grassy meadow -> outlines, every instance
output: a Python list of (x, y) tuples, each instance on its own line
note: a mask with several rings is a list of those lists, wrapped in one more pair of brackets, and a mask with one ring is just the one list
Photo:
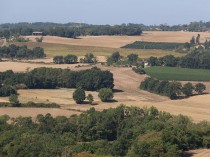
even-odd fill
[(140, 58), (148, 58), (152, 56), (159, 57), (165, 56), (170, 54), (178, 57), (179, 56), (183, 56), (183, 54), (177, 53), (173, 51), (159, 50), (147, 50), (129, 49), (117, 48), (99, 47), (89, 46), (69, 45), (61, 44), (47, 43), (27, 42), (25, 43), (14, 43), (17, 45), (27, 45), (29, 49), (30, 48), (39, 47), (43, 47), (48, 57), (53, 57), (58, 55), (62, 55), (64, 56), (68, 54), (73, 54), (79, 56), (83, 56), (87, 53), (92, 53), (96, 56), (109, 56), (114, 52), (119, 51), (122, 56), (126, 56), (129, 54), (134, 53), (138, 54)]
[(210, 81), (210, 70), (196, 69), (179, 68), (175, 67), (148, 67), (150, 68), (145, 68), (146, 73), (150, 76), (156, 78), (160, 80), (168, 80), (185, 81), (202, 81), (206, 82)]

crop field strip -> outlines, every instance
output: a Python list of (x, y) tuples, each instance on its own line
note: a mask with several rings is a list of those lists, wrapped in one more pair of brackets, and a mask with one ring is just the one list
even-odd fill
[(134, 42), (134, 43), (123, 46), (122, 48), (138, 49), (153, 49), (168, 50), (173, 50), (184, 46), (184, 44), (180, 43), (176, 43), (160, 42), (149, 42), (138, 41)]
[(198, 69), (189, 69), (185, 68), (169, 67), (148, 67), (150, 68), (145, 68), (146, 73), (150, 76), (156, 78), (160, 80), (167, 80), (184, 81), (201, 81), (206, 82), (210, 81), (210, 70)]

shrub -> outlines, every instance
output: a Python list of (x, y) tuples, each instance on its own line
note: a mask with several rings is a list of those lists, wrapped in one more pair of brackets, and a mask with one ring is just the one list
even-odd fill
[(199, 83), (195, 85), (195, 90), (198, 94), (202, 94), (206, 89), (206, 87), (203, 83)]
[(92, 94), (88, 94), (87, 99), (91, 105), (92, 105), (92, 104), (94, 100), (93, 95)]
[(77, 104), (81, 104), (85, 99), (85, 91), (81, 88), (77, 88), (74, 92), (73, 94), (73, 98), (74, 100)]
[(16, 94), (17, 92), (14, 88), (8, 85), (5, 85), (1, 87), (0, 90), (0, 96), (5, 97), (9, 96), (13, 94)]
[(111, 89), (109, 88), (103, 88), (99, 90), (99, 95), (98, 95), (102, 102), (106, 102), (113, 98), (113, 93)]
[(67, 64), (72, 64), (77, 63), (78, 58), (77, 57), (76, 55), (68, 55), (64, 57), (64, 63)]
[(132, 70), (137, 73), (140, 74), (146, 74), (145, 70), (143, 68), (137, 67), (133, 67)]
[(193, 94), (194, 86), (193, 87), (192, 83), (186, 83), (182, 88), (182, 90), (183, 94), (184, 94), (188, 97), (192, 95)]
[(11, 102), (12, 107), (20, 107), (20, 104), (18, 99), (18, 95), (14, 94), (12, 94), (9, 98), (10, 104)]

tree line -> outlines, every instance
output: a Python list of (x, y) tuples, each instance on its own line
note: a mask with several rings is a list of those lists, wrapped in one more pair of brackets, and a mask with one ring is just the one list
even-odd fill
[(210, 69), (210, 51), (208, 50), (199, 50), (197, 49), (192, 52), (186, 55), (187, 56), (179, 57), (174, 57), (173, 55), (169, 55), (162, 57), (159, 58), (155, 57), (150, 57), (148, 60), (148, 64), (151, 66), (161, 66), (178, 67), (184, 68), (199, 69)]
[(136, 42), (123, 46), (122, 48), (138, 49), (154, 49), (169, 50), (175, 50), (179, 48), (184, 48), (184, 44), (182, 43), (176, 43), (160, 42), (150, 42), (136, 41)]
[(131, 107), (120, 106), (114, 109), (109, 109), (101, 111), (97, 111), (93, 108), (79, 115), (73, 115), (68, 118), (63, 116), (59, 116), (54, 118), (49, 114), (43, 115), (38, 115), (34, 121), (31, 117), (25, 117), (11, 118), (7, 116), (0, 116), (0, 156), (17, 157), (27, 156), (46, 157), (51, 157), (55, 156), (60, 157), (64, 156), (75, 157), (86, 156), (84, 157), (105, 156), (126, 156), (131, 157), (135, 156), (142, 157), (148, 156), (163, 157), (179, 157), (183, 155), (185, 151), (193, 149), (204, 148), (210, 148), (209, 136), (210, 126), (207, 122), (193, 123), (188, 117), (180, 115), (178, 116), (173, 116), (168, 113), (159, 111), (153, 107), (146, 109)]
[[(70, 54), (66, 56), (56, 56), (53, 58), (53, 62), (56, 64), (73, 64), (78, 63), (78, 57), (75, 55)], [(82, 63), (97, 63), (97, 60), (95, 56), (91, 53), (87, 53), (84, 57), (85, 58), (80, 58), (79, 62)]]
[[(37, 68), (25, 73), (14, 73), (14, 72), (10, 70), (5, 72), (0, 72), (0, 83), (4, 88), (7, 87), (9, 92), (11, 90), (9, 87), (13, 87), (22, 88), (17, 86), (17, 85), (21, 85), (25, 87), (25, 88), (34, 89), (44, 89), (65, 88), (75, 88), (79, 87), (85, 90), (93, 91), (98, 90), (102, 88), (108, 88), (112, 89), (114, 87), (114, 83), (113, 74), (109, 71), (103, 71), (97, 68), (94, 68), (86, 70), (76, 71), (72, 71), (68, 69), (64, 69), (48, 68), (42, 67), (44, 68)], [(6, 94), (3, 96), (7, 96), (11, 94)]]
[(143, 80), (140, 85), (140, 89), (144, 90), (157, 94), (169, 97), (171, 99), (177, 99), (182, 96), (184, 95), (187, 97), (192, 96), (194, 93), (195, 92), (198, 94), (203, 94), (206, 89), (206, 86), (202, 83), (198, 83), (194, 86), (191, 82), (190, 84), (189, 82), (183, 85), (179, 82), (173, 81), (171, 82), (167, 81), (163, 81), (149, 77), (148, 77)]
[(17, 46), (13, 44), (12, 45), (0, 47), (0, 57), (3, 58), (21, 59), (27, 59), (42, 58), (46, 57), (46, 54), (44, 53), (44, 49), (40, 47), (36, 47), (32, 49), (33, 50), (27, 48), (27, 46)]
[(71, 38), (76, 38), (79, 36), (83, 36), (90, 35), (94, 36), (105, 35), (130, 35), (128, 36), (141, 35), (142, 31), (140, 26), (130, 25), (125, 25), (127, 24), (121, 25), (116, 25), (112, 26), (108, 25), (98, 25), (78, 24), (65, 24), (45, 23), (35, 23), (31, 24), (25, 23), (18, 23), (16, 24), (4, 24), (0, 25), (0, 37), (10, 38), (11, 36), (22, 35), (32, 35), (32, 32), (36, 31), (40, 31), (43, 32), (43, 35), (48, 35), (64, 37)]

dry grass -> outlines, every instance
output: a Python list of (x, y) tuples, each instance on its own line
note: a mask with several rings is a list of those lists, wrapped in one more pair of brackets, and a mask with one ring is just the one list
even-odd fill
[[(109, 108), (115, 108), (121, 104), (125, 104), (128, 106), (146, 107), (155, 106), (160, 110), (169, 112), (176, 115), (183, 114), (191, 117), (196, 122), (200, 121), (205, 120), (209, 121), (210, 117), (210, 108), (209, 104), (210, 96), (209, 94), (206, 95), (196, 96), (186, 99), (172, 101), (166, 97), (161, 96), (144, 91), (138, 89), (140, 82), (147, 76), (135, 74), (130, 68), (126, 68), (104, 67), (100, 66), (98, 67), (104, 70), (110, 70), (114, 75), (115, 85), (115, 89), (122, 90), (116, 92), (114, 98), (117, 102), (109, 103), (105, 103), (101, 102), (97, 95), (97, 92), (90, 92), (93, 94), (96, 105), (94, 107), (98, 110), (101, 110)], [(31, 101), (48, 103), (53, 102), (61, 104), (63, 110), (77, 110), (84, 111), (89, 109), (94, 106), (86, 104), (82, 105), (76, 105), (72, 98), (72, 94), (75, 89), (57, 89), (53, 90), (19, 90), (20, 98), (20, 102), (26, 102)], [(206, 83), (208, 91), (210, 90), (210, 83)]]
[[(79, 70), (84, 68), (88, 68), (93, 67), (87, 64), (79, 64), (81, 63), (77, 64), (44, 64), (32, 63), (16, 62), (8, 61), (6, 62), (0, 62), (0, 71), (13, 70), (15, 72), (25, 72), (27, 70), (31, 70), (35, 68), (46, 67), (51, 68), (55, 68), (70, 69)], [(74, 68), (77, 66), (79, 65), (82, 67), (80, 68)]]
[[(186, 32), (160, 31), (146, 31), (140, 36), (84, 36), (78, 38), (80, 39), (74, 39), (66, 38), (51, 36), (45, 36), (43, 42), (48, 43), (59, 44), (70, 45), (85, 46), (104, 47), (115, 48), (119, 48), (123, 46), (135, 42), (133, 41), (138, 41), (159, 42), (181, 42), (179, 43), (189, 42), (192, 36), (197, 36), (198, 33), (201, 34), (201, 42), (204, 42), (205, 40), (210, 38), (210, 33), (208, 32)], [(30, 39), (34, 42), (36, 37), (32, 36), (28, 36), (26, 37)]]
[[(74, 54), (78, 56), (83, 56), (87, 53), (91, 52), (95, 55), (103, 58), (118, 50), (124, 57), (130, 53), (136, 53), (140, 55), (140, 58), (147, 58), (151, 56), (156, 56), (158, 57), (170, 54), (177, 56), (181, 56), (181, 54), (170, 51), (154, 50), (143, 50), (121, 49), (119, 47), (137, 40), (137, 38), (142, 41), (177, 42), (188, 42), (192, 36), (196, 36), (198, 33), (182, 32), (145, 32), (142, 36), (134, 37), (115, 36), (111, 37), (110, 36), (96, 37), (83, 37), (78, 40), (54, 37), (45, 37), (44, 43), (28, 42), (30, 43), (16, 43), (22, 45), (26, 44), (30, 48), (38, 46), (43, 47), (48, 57), (52, 57), (56, 55), (61, 55)], [(108, 108), (112, 108), (116, 107), (120, 104), (125, 104), (129, 106), (147, 107), (154, 106), (160, 110), (169, 112), (173, 114), (183, 114), (191, 117), (196, 122), (204, 120), (210, 121), (210, 107), (209, 105), (210, 95), (195, 96), (187, 99), (172, 101), (165, 97), (160, 96), (143, 91), (138, 88), (140, 83), (146, 76), (136, 74), (129, 68), (122, 68), (106, 67), (98, 66), (104, 70), (110, 70), (114, 75), (115, 85), (115, 89), (122, 90), (115, 93), (115, 98), (116, 102), (112, 103), (103, 103), (99, 100), (97, 92), (91, 92), (94, 96), (95, 102), (99, 104), (99, 105), (94, 106), (97, 110), (102, 110)], [(72, 95), (73, 89), (57, 89), (55, 90), (19, 90), (21, 102), (33, 101), (36, 102), (55, 102), (62, 105), (62, 109), (47, 109), (13, 108), (1, 108), (0, 115), (4, 114), (8, 114), (13, 117), (21, 115), (24, 116), (30, 116), (34, 117), (38, 114), (45, 114), (49, 112), (54, 116), (59, 115), (66, 115), (68, 116), (75, 113), (80, 114), (77, 112), (71, 112), (68, 110), (79, 110), (84, 111), (89, 109), (93, 106), (85, 104), (83, 105), (76, 105), (72, 99)], [(75, 68), (76, 65), (70, 65), (40, 64), (36, 64), (13, 62), (0, 62), (0, 71), (10, 70), (11, 69), (17, 72), (24, 71), (29, 67), (31, 69), (39, 67), (66, 68), (70, 68), (73, 70), (78, 70), (88, 68), (91, 66), (86, 66), (82, 68)], [(202, 41), (210, 37), (210, 33), (200, 33)], [(207, 91), (210, 92), (210, 83), (207, 82)], [(49, 59), (45, 61), (49, 64), (53, 59)], [(34, 62), (46, 62), (43, 60), (37, 60)], [(5, 97), (3, 100), (6, 101)]]
[(25, 117), (29, 117), (29, 116), (33, 118), (34, 120), (38, 114), (40, 114), (47, 115), (45, 114), (50, 113), (53, 117), (60, 116), (64, 116), (68, 117), (74, 114), (80, 114), (80, 112), (74, 111), (65, 110), (61, 109), (53, 108), (12, 108), (9, 107), (5, 108), (0, 108), (0, 115), (7, 115), (11, 117), (18, 117), (20, 116)]
[(209, 157), (210, 155), (210, 149), (199, 149), (197, 150), (191, 150), (187, 152), (189, 154), (193, 156), (191, 157)]
[(118, 51), (121, 55), (126, 56), (129, 54), (134, 53), (138, 54), (140, 58), (148, 58), (151, 56), (161, 57), (170, 54), (178, 57), (179, 56), (183, 56), (183, 54), (174, 52), (174, 51), (154, 50), (148, 50), (132, 49), (112, 48), (99, 47), (87, 46), (67, 45), (57, 44), (47, 43), (43, 43), (30, 42), (26, 43), (16, 43), (14, 44), (21, 45), (26, 45), (30, 48), (38, 47), (42, 47), (45, 49), (45, 53), (46, 53), (48, 57), (53, 57), (58, 55), (62, 55), (64, 56), (69, 54), (73, 54), (79, 56), (83, 56), (87, 53), (92, 53), (96, 56), (105, 56), (105, 57), (109, 56), (114, 52)]

